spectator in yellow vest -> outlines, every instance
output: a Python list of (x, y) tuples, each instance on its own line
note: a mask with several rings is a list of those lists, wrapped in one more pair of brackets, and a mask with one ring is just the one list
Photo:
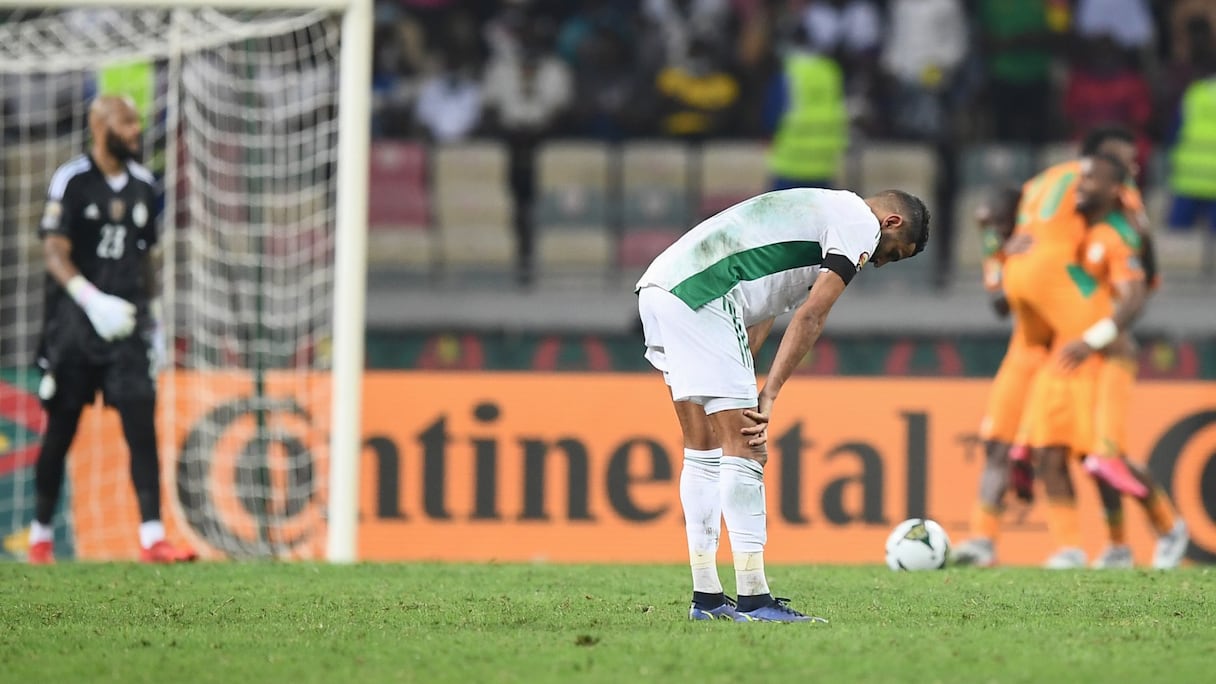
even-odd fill
[(1208, 227), (1216, 230), (1216, 42), (1211, 28), (1203, 18), (1195, 18), (1188, 26), (1191, 49), (1191, 60), (1196, 78), (1185, 91), (1179, 109), (1179, 117), (1175, 141), (1171, 153), (1170, 183), (1174, 198), (1169, 218), (1170, 228), (1185, 229), (1193, 227), (1200, 217), (1205, 215)]
[(805, 42), (805, 33), (800, 32), (801, 39), (784, 59), (784, 67), (769, 89), (765, 105), (765, 118), (767, 126), (773, 133), (768, 159), (772, 190), (779, 190), (800, 187), (831, 188), (840, 168), (843, 154), (848, 142), (848, 117), (841, 69), (833, 58), (812, 51)]

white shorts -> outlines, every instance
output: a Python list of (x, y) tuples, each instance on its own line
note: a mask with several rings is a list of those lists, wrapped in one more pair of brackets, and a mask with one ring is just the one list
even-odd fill
[(651, 286), (639, 291), (639, 312), (643, 326), (646, 347), (645, 358), (662, 373), (675, 401), (690, 401), (704, 406), (707, 414), (733, 409), (750, 408), (757, 406), (757, 390), (753, 359), (749, 349), (746, 329), (733, 291), (694, 310), (674, 295), (660, 288)]

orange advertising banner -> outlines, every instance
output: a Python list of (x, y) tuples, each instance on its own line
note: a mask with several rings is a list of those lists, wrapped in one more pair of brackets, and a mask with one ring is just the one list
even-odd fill
[[(260, 390), (250, 372), (219, 371), (203, 373), (178, 372), (162, 379), (159, 389), (157, 422), (161, 461), (162, 513), (169, 540), (190, 542), (205, 559), (244, 557), (320, 558), (325, 547), (324, 514), (328, 467), (329, 378), (323, 374), (268, 373)], [(138, 557), (138, 512), (128, 472), (128, 454), (117, 412), (96, 406), (85, 411), (68, 461), (74, 549), (78, 559), (119, 560)]]
[[(377, 560), (410, 559), (621, 562), (682, 561), (687, 553), (677, 487), (683, 446), (662, 380), (650, 375), (420, 374), (370, 374), (366, 381), (364, 417), (366, 447), (362, 467), (360, 556)], [(983, 459), (976, 432), (985, 403), (987, 381), (808, 379), (788, 385), (778, 404), (770, 434), (770, 459), (766, 470), (769, 534), (767, 558), (774, 562), (880, 563), (889, 528), (907, 517), (929, 516), (942, 523), (956, 541), (965, 538)], [(1211, 456), (1216, 452), (1216, 385), (1195, 383), (1145, 383), (1139, 387), (1133, 407), (1132, 452), (1148, 459), (1173, 492), (1201, 550), (1216, 552)], [(1011, 510), (999, 550), (1005, 564), (1039, 564), (1054, 550), (1039, 507)], [(1095, 489), (1077, 472), (1088, 550), (1095, 554), (1105, 541)], [(1147, 562), (1153, 542), (1143, 515), (1128, 501), (1129, 534), (1139, 562)]]
[[(365, 374), (359, 508), (359, 558), (371, 561), (683, 562), (687, 553), (678, 490), (683, 445), (663, 381), (651, 374), (570, 374), (371, 372)], [(766, 476), (769, 540), (765, 559), (774, 563), (878, 563), (890, 528), (907, 517), (930, 517), (942, 523), (956, 543), (965, 538), (984, 458), (976, 433), (987, 396), (987, 381), (797, 378), (785, 388), (774, 415)], [(300, 557), (316, 556), (322, 549), (327, 405), (301, 399), (298, 383), (270, 378), (273, 444), (255, 444), (248, 381), (179, 375), (174, 387), (179, 398), (206, 386), (231, 409), (205, 412), (176, 403), (176, 449), (163, 455), (167, 471), (189, 477), (190, 468), (211, 473), (187, 487), (166, 487), (173, 528), (214, 557), (237, 554), (266, 541), (232, 471), (240, 458), (260, 449), (276, 451), (271, 481), (283, 490), (270, 541)], [(1138, 385), (1132, 408), (1131, 449), (1166, 484), (1192, 531), (1192, 560), (1216, 561), (1216, 383), (1148, 382)], [(1038, 565), (1054, 550), (1040, 506), (1010, 506), (998, 551), (1002, 563)], [(1105, 544), (1105, 532), (1095, 490), (1084, 475), (1076, 471), (1087, 550), (1092, 556)], [(1154, 542), (1143, 512), (1129, 499), (1125, 516), (1137, 563), (1148, 563)], [(115, 555), (84, 547), (81, 556)], [(723, 539), (722, 560), (729, 562), (728, 544)], [(218, 437), (190, 442), (200, 432)], [(311, 397), (329, 397), (310, 386)]]

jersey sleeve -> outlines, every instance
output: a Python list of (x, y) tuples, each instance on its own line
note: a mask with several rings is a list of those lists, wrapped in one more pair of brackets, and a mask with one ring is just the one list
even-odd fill
[(1130, 244), (1112, 228), (1104, 226), (1098, 238), (1103, 246), (1107, 269), (1111, 284), (1144, 281), (1145, 277), (1143, 266), (1138, 253), (1138, 245), (1134, 246)]
[(836, 273), (847, 285), (870, 258), (878, 242), (879, 230), (874, 221), (867, 221), (834, 226), (826, 231), (824, 243), (822, 268)]
[(59, 235), (70, 238), (72, 233), (74, 219), (77, 213), (70, 180), (64, 181), (57, 177), (52, 180), (49, 187), (43, 213), (39, 223), (38, 232), (40, 238), (44, 238), (50, 235)]

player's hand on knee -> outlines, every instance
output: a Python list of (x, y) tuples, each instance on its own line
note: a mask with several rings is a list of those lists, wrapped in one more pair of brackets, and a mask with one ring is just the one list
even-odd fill
[(771, 402), (765, 402), (761, 399), (761, 405), (754, 409), (745, 409), (742, 414), (756, 424), (741, 429), (741, 433), (748, 438), (748, 446), (755, 447), (766, 445), (767, 440), (767, 431), (771, 409)]
[(759, 433), (750, 435), (748, 442), (748, 446), (752, 448), (757, 448), (766, 446), (767, 442), (767, 428), (763, 427)]

